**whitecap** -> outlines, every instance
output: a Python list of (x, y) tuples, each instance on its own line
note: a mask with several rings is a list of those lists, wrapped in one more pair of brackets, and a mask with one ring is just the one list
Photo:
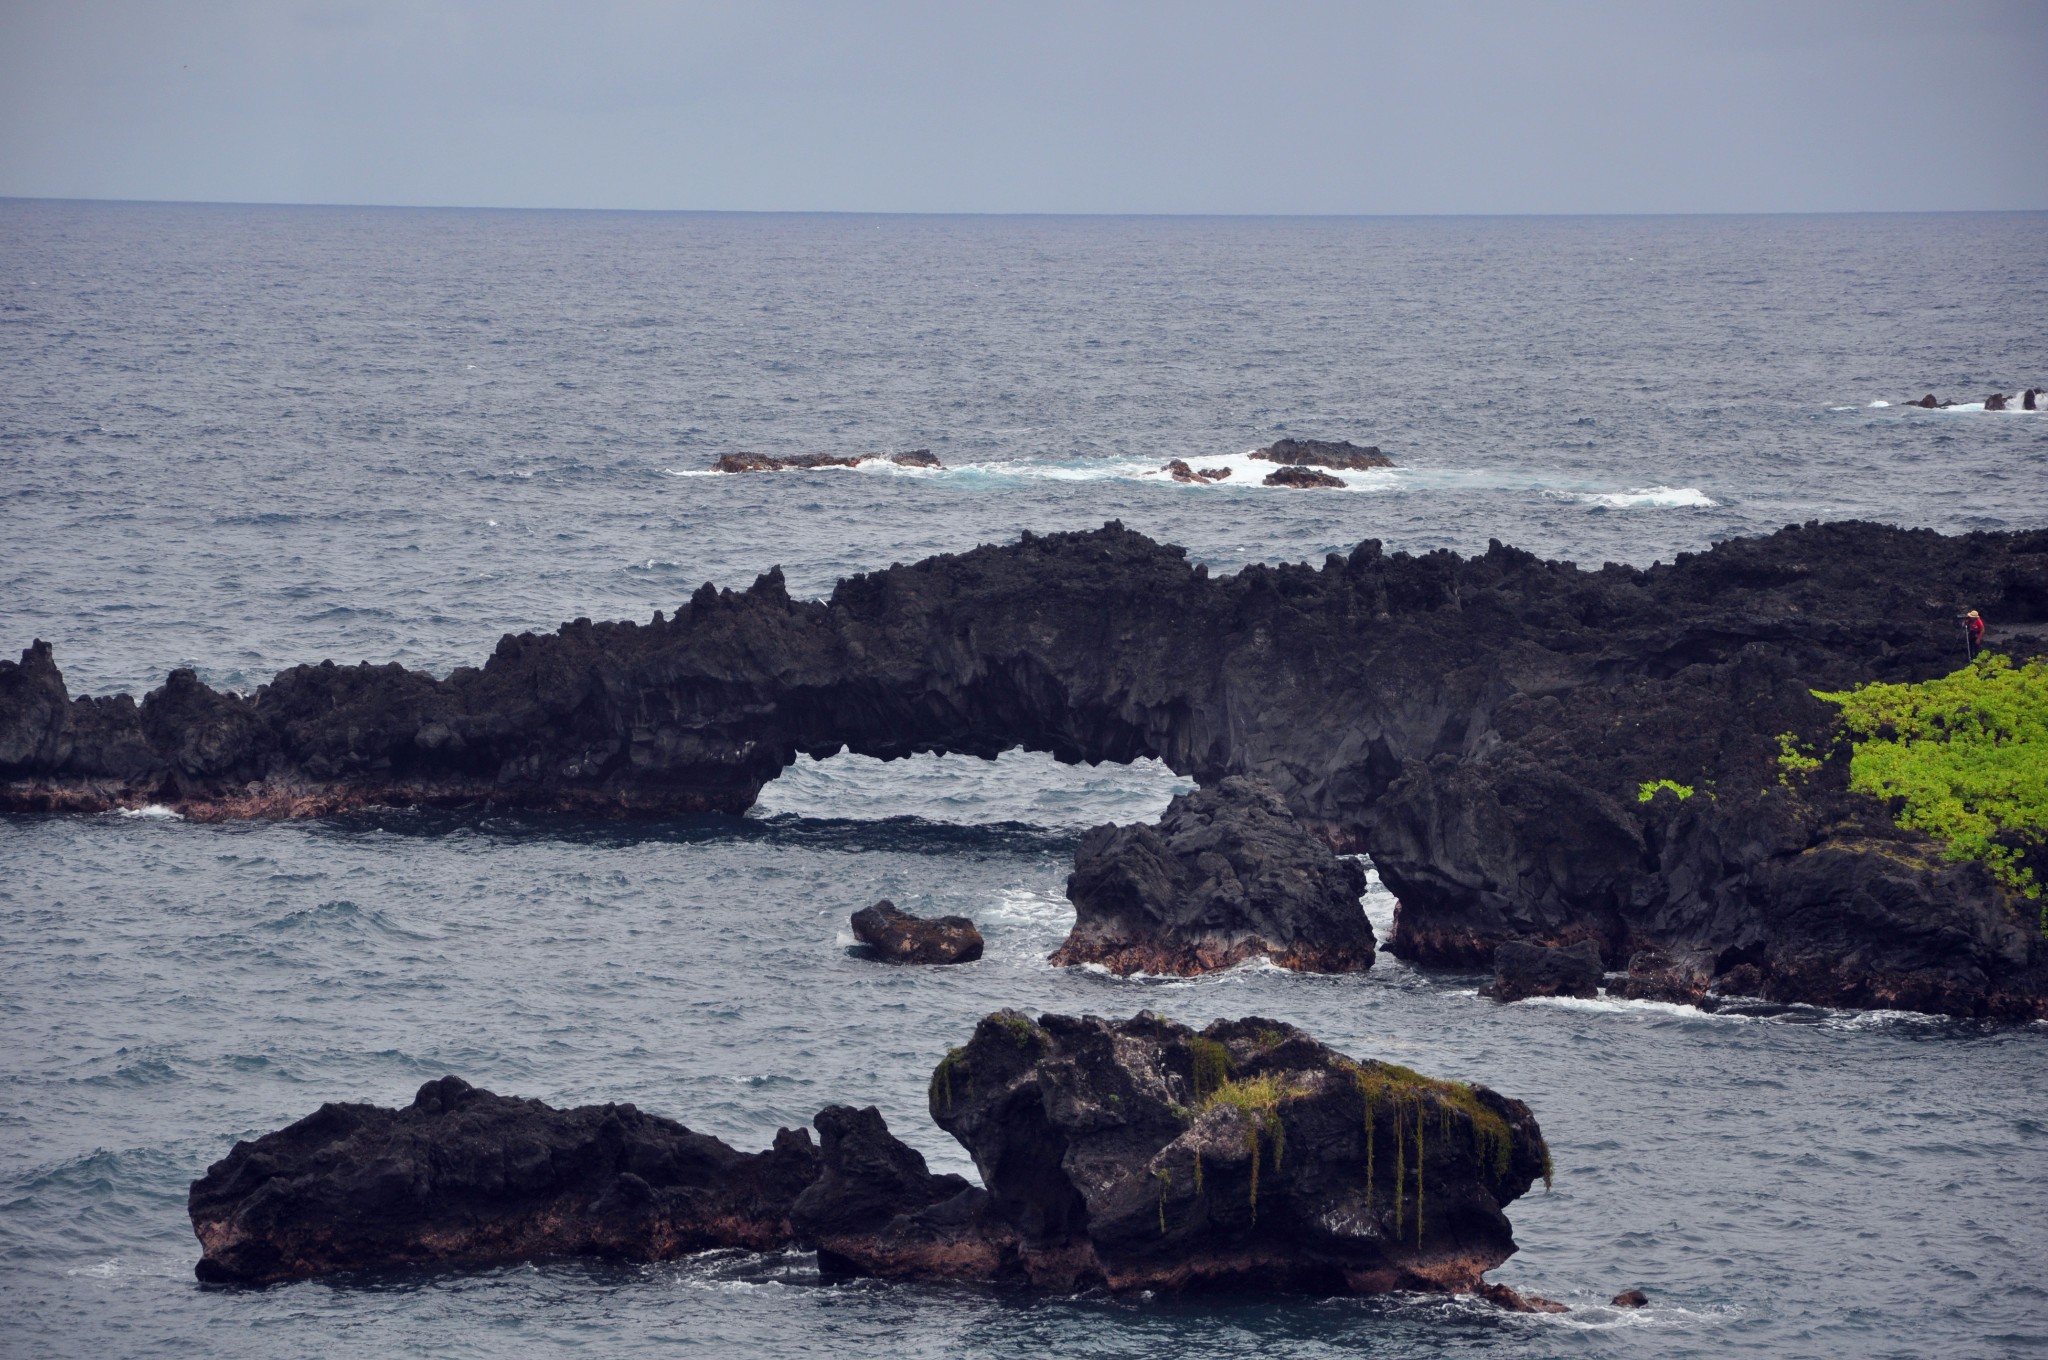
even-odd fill
[(117, 810), (119, 815), (125, 818), (153, 820), (184, 820), (183, 815), (165, 806), (158, 804), (150, 804), (139, 808)]
[(1556, 498), (1608, 509), (1712, 508), (1717, 503), (1699, 488), (1654, 486), (1623, 491), (1554, 491), (1544, 493)]

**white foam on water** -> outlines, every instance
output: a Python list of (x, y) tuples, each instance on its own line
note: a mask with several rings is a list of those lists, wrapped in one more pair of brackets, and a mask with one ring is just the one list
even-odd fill
[(1558, 499), (1611, 509), (1634, 509), (1711, 508), (1717, 503), (1699, 488), (1654, 486), (1621, 491), (1548, 491), (1544, 493)]
[[(1188, 494), (1299, 494), (1300, 488), (1264, 486), (1264, 479), (1281, 465), (1254, 458), (1251, 450), (1231, 455), (1176, 454), (1169, 451), (1143, 458), (988, 461), (967, 462), (935, 468), (897, 465), (881, 457), (855, 466), (787, 470), (1010, 484), (1037, 482), (1079, 483), (1138, 482)], [(1343, 484), (1314, 490), (1376, 495), (1437, 491), (1531, 493), (1602, 509), (1689, 509), (1713, 507), (1718, 503), (1699, 487), (1660, 487), (1620, 488), (1532, 469), (1526, 471), (1414, 467), (1395, 467), (1359, 470), (1316, 468)], [(1230, 476), (1211, 481), (1176, 482), (1166, 463), (1175, 457), (1198, 472), (1228, 468)], [(726, 474), (715, 470), (667, 467), (662, 474), (678, 478), (777, 475), (770, 473)]]
[[(1891, 406), (1891, 402), (1880, 399), (1871, 401), (1867, 406), (1871, 408), (1887, 408)], [(1852, 409), (1850, 408), (1835, 408), (1838, 409)]]
[(152, 820), (184, 820), (183, 815), (165, 806), (158, 804), (150, 804), (140, 808), (118, 810), (118, 815), (125, 818)]

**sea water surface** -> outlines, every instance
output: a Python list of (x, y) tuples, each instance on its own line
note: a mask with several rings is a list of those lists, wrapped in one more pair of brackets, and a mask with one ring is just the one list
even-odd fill
[[(1551, 1355), (2030, 1355), (2048, 1347), (2048, 1028), (1804, 1010), (1715, 1015), (1644, 1003), (1486, 1003), (1473, 976), (1418, 973), (1385, 956), (1365, 977), (1307, 978), (1256, 965), (1200, 980), (1118, 979), (1044, 964), (1071, 921), (1063, 880), (1085, 827), (1154, 816), (1186, 782), (1156, 764), (1074, 769), (1016, 752), (999, 759), (801, 760), (746, 818), (612, 821), (403, 810), (294, 824), (194, 825), (160, 813), (0, 821), (0, 1350), (24, 1355), (623, 1354), (922, 1356)], [(504, 631), (671, 609), (705, 579), (738, 586), (779, 563), (796, 594), (821, 595), (846, 572), (1115, 517), (1222, 570), (1385, 542), (1389, 549), (1482, 551), (1490, 537), (1577, 562), (1648, 562), (1811, 517), (1861, 516), (1952, 531), (2048, 525), (2048, 414), (1904, 410), (1925, 390), (1962, 403), (2048, 383), (2048, 216), (1332, 220), (920, 218), (529, 213), (0, 202), (0, 647), (49, 638), (75, 692), (146, 691), (176, 664), (241, 690), (300, 660), (475, 664)], [(873, 1104), (941, 1170), (973, 1171), (922, 1108), (932, 1065), (996, 1005), (1039, 1011), (1281, 1017), (1350, 1052), (1491, 1085), (1532, 1104), (1556, 1153), (1557, 1183), (1509, 1206), (1521, 1249), (1494, 1277), (1573, 1305), (1564, 1317), (1517, 1317), (1459, 1300), (1052, 1298), (820, 1279), (809, 1257), (722, 1254), (654, 1267), (567, 1263), (339, 1279), (254, 1291), (199, 1288), (184, 1187), (231, 1146), (339, 1098), (395, 1104), (441, 1073), (561, 1104), (626, 1099), (751, 1149), (830, 1102)], [(958, 969), (891, 970), (850, 956), (847, 914), (879, 897), (980, 922), (988, 956)], [(1400, 465), (1332, 493), (1264, 489), (1242, 454), (1283, 434), (1377, 443)], [(719, 452), (878, 452), (930, 447), (947, 467), (708, 476)], [(1157, 472), (1169, 457), (1235, 470), (1221, 486), (1177, 486)], [(1653, 1298), (1637, 1313), (1605, 1305), (1629, 1286)], [(1383, 931), (1393, 903), (1375, 886), (1366, 905)]]

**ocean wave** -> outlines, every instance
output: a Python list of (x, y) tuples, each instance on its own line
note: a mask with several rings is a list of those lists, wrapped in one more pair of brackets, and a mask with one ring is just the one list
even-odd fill
[(180, 821), (184, 820), (183, 815), (163, 805), (157, 804), (149, 804), (139, 808), (117, 809), (116, 815), (123, 818), (149, 820)]
[(1546, 496), (1605, 509), (1640, 509), (1713, 508), (1717, 503), (1699, 488), (1654, 486), (1620, 491), (1545, 491)]
[[(1218, 456), (1167, 450), (1145, 458), (1035, 459), (970, 461), (937, 468), (900, 466), (880, 458), (854, 466), (811, 469), (807, 471), (947, 481), (962, 485), (1012, 486), (1032, 482), (1080, 483), (1129, 482), (1154, 485), (1182, 494), (1296, 494), (1295, 488), (1265, 486), (1264, 478), (1280, 466), (1245, 452)], [(1398, 466), (1359, 470), (1318, 468), (1343, 484), (1321, 489), (1373, 495), (1440, 492), (1530, 493), (1604, 509), (1712, 508), (1718, 504), (1702, 488), (1655, 486), (1633, 488), (1605, 486), (1536, 469), (1522, 471)], [(1229, 475), (1206, 481), (1176, 481), (1167, 464), (1175, 458), (1199, 472), (1227, 470)], [(730, 474), (711, 469), (667, 468), (662, 474), (678, 478), (776, 475), (771, 473)]]

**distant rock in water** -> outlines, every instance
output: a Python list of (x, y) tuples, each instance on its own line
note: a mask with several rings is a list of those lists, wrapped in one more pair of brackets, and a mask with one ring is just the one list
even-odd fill
[(833, 467), (855, 467), (867, 462), (883, 460), (902, 466), (934, 468), (942, 466), (938, 458), (925, 448), (891, 455), (872, 454), (850, 455), (810, 454), (776, 456), (749, 452), (721, 455), (712, 470), (728, 473), (815, 469)]
[(1987, 411), (2003, 411), (2007, 409), (2008, 397), (2003, 394), (1994, 393), (1987, 396), (1983, 402), (1983, 409)]
[(1628, 1290), (1615, 1296), (1611, 1301), (1612, 1306), (1633, 1309), (1646, 1306), (1649, 1301), (1648, 1297), (1642, 1290)]
[(1066, 889), (1077, 910), (1076, 925), (1050, 961), (1059, 966), (1096, 962), (1117, 973), (1195, 974), (1229, 967), (1258, 955), (1295, 970), (1318, 972), (1365, 971), (1375, 959), (1375, 938), (1359, 901), (1365, 885), (1364, 871), (1303, 828), (1270, 784), (1234, 775), (1207, 789), (1175, 797), (1156, 825), (1099, 826), (1085, 835)]
[(852, 914), (851, 927), (857, 939), (882, 961), (904, 964), (954, 964), (980, 959), (984, 948), (983, 938), (971, 919), (960, 916), (922, 918), (906, 913), (886, 899)]
[(1487, 993), (1497, 1002), (1508, 1003), (1532, 997), (1569, 997), (1587, 999), (1597, 997), (1604, 970), (1599, 944), (1587, 939), (1568, 947), (1548, 947), (1516, 941), (1503, 942), (1494, 953), (1494, 980)]
[(1175, 482), (1190, 483), (1207, 483), (1229, 478), (1232, 470), (1227, 467), (1199, 470), (1193, 468), (1183, 460), (1173, 459), (1160, 470), (1169, 472)]
[(1276, 463), (1348, 470), (1367, 470), (1393, 467), (1394, 463), (1376, 446), (1359, 446), (1346, 441), (1330, 441), (1284, 438), (1271, 445), (1254, 451), (1250, 457)]
[(1953, 403), (1939, 402), (1934, 394), (1930, 393), (1925, 395), (1920, 399), (1903, 403), (1905, 406), (1929, 409), (1940, 409)]
[(1266, 486), (1302, 489), (1331, 488), (1342, 488), (1347, 485), (1342, 479), (1302, 466), (1286, 466), (1268, 474), (1261, 483)]
[[(871, 1248), (876, 1273), (918, 1273), (889, 1267), (924, 1257), (996, 1260), (999, 1275), (1061, 1290), (1098, 1286), (1121, 1292), (1256, 1288), (1328, 1294), (1414, 1290), (1470, 1292), (1516, 1248), (1502, 1209), (1548, 1169), (1548, 1152), (1529, 1108), (1481, 1087), (1431, 1080), (1400, 1066), (1349, 1059), (1283, 1022), (1253, 1018), (1216, 1022), (1200, 1033), (1147, 1012), (1125, 1021), (1005, 1012), (983, 1019), (968, 1046), (950, 1053), (930, 1082), (930, 1112), (972, 1155), (986, 1186), (988, 1209), (956, 1202), (930, 1230), (899, 1222), (890, 1243)], [(962, 1249), (976, 1234), (993, 1245), (976, 1253)]]
[(790, 1207), (821, 1171), (820, 1155), (806, 1131), (781, 1130), (768, 1152), (749, 1154), (626, 1104), (563, 1109), (483, 1091), (451, 1075), (422, 1085), (411, 1107), (399, 1111), (361, 1104), (328, 1104), (293, 1125), (236, 1146), (191, 1186), (187, 1208), (204, 1253), (195, 1270), (201, 1281), (258, 1284), (351, 1270), (425, 1264), (485, 1264), (566, 1255), (654, 1261), (715, 1247), (773, 1250), (791, 1240)]

